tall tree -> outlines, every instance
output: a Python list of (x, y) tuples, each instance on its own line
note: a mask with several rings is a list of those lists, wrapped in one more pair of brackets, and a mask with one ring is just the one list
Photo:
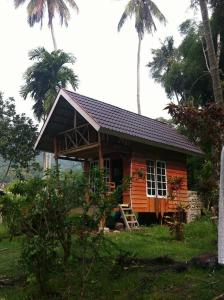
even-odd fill
[(210, 78), (210, 73), (206, 65), (205, 54), (203, 51), (206, 47), (201, 35), (201, 28), (191, 20), (187, 20), (180, 25), (179, 30), (183, 38), (181, 43), (177, 49), (174, 46), (172, 37), (167, 37), (162, 44), (160, 49), (152, 49), (153, 58), (148, 64), (152, 77), (164, 87), (168, 97), (171, 99), (176, 98), (178, 103), (185, 104), (190, 101), (192, 103), (196, 106), (203, 106), (210, 102), (214, 101), (213, 96), (212, 86)]
[(164, 16), (154, 2), (150, 0), (129, 0), (128, 4), (127, 4), (118, 24), (118, 30), (119, 32), (128, 17), (135, 16), (135, 28), (137, 32), (138, 36), (138, 40), (137, 63), (137, 102), (138, 114), (141, 114), (140, 95), (140, 61), (141, 43), (144, 36), (145, 32), (151, 33), (157, 30), (154, 20), (155, 17), (160, 22), (165, 24), (166, 20)]
[(20, 93), (25, 100), (29, 94), (34, 101), (33, 110), (34, 114), (38, 120), (45, 120), (51, 106), (60, 88), (64, 88), (70, 83), (75, 91), (78, 85), (78, 78), (75, 74), (73, 70), (69, 68), (66, 64), (74, 64), (75, 60), (74, 56), (72, 54), (66, 53), (61, 50), (54, 51), (50, 53), (43, 48), (39, 48), (32, 50), (29, 54), (29, 59), (36, 62), (32, 66), (27, 69), (24, 75), (25, 83), (22, 87)]
[[(217, 57), (215, 51), (211, 30), (210, 23), (208, 15), (207, 0), (199, 0), (203, 24), (204, 33), (206, 42), (210, 72), (212, 80), (213, 86), (213, 90), (215, 102), (219, 105), (223, 106), (224, 102), (223, 93), (221, 83), (219, 66)], [(218, 234), (218, 262), (224, 266), (224, 211), (223, 213), (224, 205), (223, 181), (224, 173), (223, 175), (224, 169), (223, 163), (224, 155), (224, 147), (222, 150), (221, 160), (222, 168), (221, 166), (220, 183), (219, 206), (219, 211)]]
[[(58, 14), (60, 19), (61, 25), (65, 24), (65, 26), (68, 26), (68, 21), (70, 18), (70, 13), (68, 8), (67, 3), (69, 4), (71, 8), (75, 9), (78, 13), (78, 7), (75, 1), (73, 0), (28, 0), (27, 10), (28, 16), (28, 22), (30, 26), (32, 26), (36, 23), (41, 23), (41, 27), (42, 27), (44, 15), (45, 15), (45, 11), (47, 10), (48, 16), (48, 25), (51, 31), (52, 38), (54, 47), (54, 50), (57, 50), (57, 45), (54, 32), (53, 21), (55, 14)], [(27, 1), (25, 0), (14, 0), (15, 7), (17, 8), (25, 2)]]

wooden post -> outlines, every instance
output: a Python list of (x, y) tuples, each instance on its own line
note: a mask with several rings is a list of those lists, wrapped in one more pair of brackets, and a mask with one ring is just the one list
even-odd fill
[[(99, 149), (98, 147), (99, 151), (99, 168), (100, 172), (103, 172), (104, 166), (103, 154), (102, 149), (102, 145), (100, 133), (98, 133), (98, 137)], [(99, 225), (100, 225), (100, 230), (103, 230), (104, 231), (105, 224), (106, 222), (106, 218), (105, 213), (102, 217), (102, 218)]]
[(100, 133), (98, 133), (98, 137), (99, 149), (99, 169), (102, 171), (104, 168), (104, 162), (103, 158), (102, 145)]
[(59, 167), (58, 162), (58, 142), (56, 137), (54, 137), (54, 155), (56, 167), (56, 168), (58, 172)]

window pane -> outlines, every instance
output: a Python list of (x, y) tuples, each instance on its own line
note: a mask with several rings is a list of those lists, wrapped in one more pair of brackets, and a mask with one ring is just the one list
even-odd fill
[(156, 167), (157, 179), (157, 195), (161, 197), (165, 197), (167, 194), (167, 187), (166, 170), (166, 163), (162, 161), (157, 161)]
[(147, 192), (149, 196), (154, 196), (155, 194), (155, 166), (154, 161), (150, 160), (148, 160), (146, 161), (147, 167)]

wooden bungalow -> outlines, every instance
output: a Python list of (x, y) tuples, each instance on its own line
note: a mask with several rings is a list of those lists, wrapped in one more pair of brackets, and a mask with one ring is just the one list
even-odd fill
[[(187, 204), (188, 198), (186, 159), (188, 155), (202, 155), (201, 150), (195, 145), (169, 125), (160, 121), (149, 118), (79, 94), (62, 89), (59, 93), (41, 130), (35, 146), (39, 150), (54, 153), (56, 159), (64, 159), (82, 161), (85, 169), (97, 164), (105, 169), (108, 186), (120, 185), (124, 176), (131, 176), (131, 184), (129, 189), (123, 192), (121, 201), (130, 205), (136, 213), (152, 213), (161, 214), (173, 212), (178, 201)], [(175, 180), (180, 183), (178, 195), (175, 200), (169, 195), (170, 185), (176, 184)]]

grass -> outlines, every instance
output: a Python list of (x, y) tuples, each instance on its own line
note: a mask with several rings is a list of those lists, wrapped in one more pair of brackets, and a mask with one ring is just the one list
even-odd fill
[[(117, 299), (115, 300), (130, 299), (168, 300), (175, 299), (202, 299), (209, 300), (220, 294), (224, 293), (224, 268), (219, 268), (214, 270), (208, 269), (192, 268), (180, 273), (170, 270), (158, 271), (158, 266), (154, 267), (130, 268), (122, 268), (118, 265), (114, 264), (115, 254), (112, 249), (110, 258), (108, 258), (108, 263), (100, 262), (95, 266), (95, 273), (88, 280), (83, 299)], [(190, 224), (185, 225), (185, 240), (182, 242), (177, 241), (170, 235), (167, 227), (159, 226), (154, 226), (142, 229), (138, 231), (130, 232), (113, 233), (107, 234), (107, 238), (112, 241), (121, 249), (141, 258), (152, 258), (165, 255), (179, 261), (189, 260), (194, 256), (206, 252), (211, 252), (216, 253), (216, 228), (207, 218), (202, 219)], [(5, 238), (6, 234), (4, 228), (0, 227), (0, 274), (7, 276), (15, 276), (23, 272), (18, 266), (17, 262), (20, 252), (20, 237), (11, 242)], [(79, 270), (70, 265), (62, 275), (58, 275), (52, 279), (52, 284), (60, 293), (61, 297), (56, 299), (80, 299), (78, 281), (77, 281)], [(19, 285), (14, 287), (0, 290), (0, 299), (10, 300), (19, 299), (43, 299), (38, 298), (35, 285), (30, 285), (24, 288)], [(1, 251), (3, 248), (8, 250)]]
[(194, 256), (203, 252), (211, 251), (215, 251), (216, 239), (216, 230), (214, 225), (206, 217), (200, 221), (193, 223), (185, 225), (185, 237), (184, 241), (180, 242), (175, 240), (169, 233), (169, 229), (164, 226), (153, 226), (148, 228), (144, 228), (138, 232), (122, 232), (115, 235), (110, 238), (114, 241), (123, 249), (130, 252), (139, 257), (150, 257), (150, 258), (167, 255), (174, 259), (184, 261), (189, 259)]

